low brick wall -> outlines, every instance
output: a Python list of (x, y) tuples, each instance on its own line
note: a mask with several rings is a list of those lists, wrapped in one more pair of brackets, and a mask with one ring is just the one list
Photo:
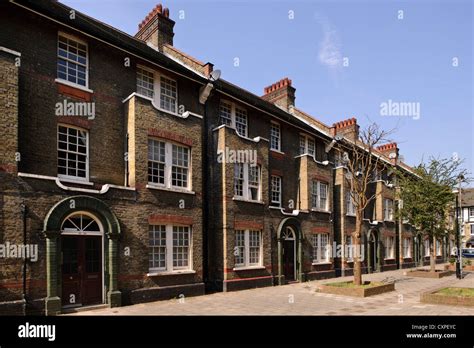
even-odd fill
[(274, 281), (272, 276), (267, 276), (265, 277), (257, 278), (253, 278), (247, 279), (243, 278), (236, 280), (227, 281), (222, 284), (226, 288), (222, 291), (235, 291), (262, 287), (273, 286)]
[(431, 292), (422, 293), (420, 296), (420, 301), (424, 303), (447, 305), (474, 306), (474, 297), (470, 296), (463, 297), (461, 296), (449, 296), (437, 294), (435, 293), (441, 289)]
[(204, 283), (197, 283), (195, 284), (186, 284), (173, 286), (159, 287), (154, 287), (138, 289), (123, 293), (124, 304), (133, 304), (156, 301), (161, 300), (167, 300), (177, 298), (180, 296), (189, 297), (195, 296), (204, 295), (205, 291)]
[[(454, 264), (450, 264), (445, 266), (445, 270), (456, 271), (456, 265)], [(463, 271), (474, 271), (474, 265), (467, 265), (463, 267)]]
[(420, 270), (414, 270), (416, 271), (411, 271), (407, 273), (407, 276), (419, 277), (424, 278), (431, 278), (438, 279), (443, 277), (452, 275), (454, 272), (449, 270), (445, 271), (441, 271), (437, 270), (436, 272), (432, 272)]
[[(359, 297), (365, 297), (372, 296), (388, 292), (395, 290), (395, 283), (389, 283), (387, 284), (383, 284), (365, 288), (349, 288), (339, 287), (322, 284), (319, 288), (319, 292), (326, 293), (341, 295)], [(351, 281), (346, 283), (353, 282)]]

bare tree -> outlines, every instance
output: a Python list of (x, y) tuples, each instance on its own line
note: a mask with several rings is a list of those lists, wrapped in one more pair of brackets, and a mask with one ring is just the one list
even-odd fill
[(369, 194), (369, 185), (374, 179), (374, 171), (382, 171), (386, 168), (387, 164), (382, 158), (376, 147), (384, 143), (389, 141), (386, 137), (394, 131), (384, 131), (376, 123), (372, 123), (364, 129), (359, 132), (359, 136), (355, 135), (351, 138), (347, 138), (342, 142), (343, 156), (343, 162), (346, 168), (345, 179), (346, 187), (350, 187), (350, 196), (353, 201), (355, 210), (355, 230), (352, 235), (355, 252), (353, 256), (354, 264), (353, 269), (354, 285), (362, 285), (362, 278), (361, 257), (360, 253), (361, 247), (361, 239), (364, 215), (364, 211), (372, 201), (376, 199), (377, 193)]

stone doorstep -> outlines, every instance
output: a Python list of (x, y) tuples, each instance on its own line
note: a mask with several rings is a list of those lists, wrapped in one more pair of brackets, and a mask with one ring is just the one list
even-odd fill
[(96, 304), (98, 305), (93, 305), (76, 307), (66, 308), (62, 308), (61, 314), (67, 314), (80, 312), (96, 310), (101, 309), (110, 308), (108, 304)]
[[(368, 288), (346, 288), (338, 287), (322, 284), (319, 287), (319, 292), (340, 295), (358, 297), (365, 297), (377, 295), (388, 292), (395, 291), (395, 283), (389, 283), (375, 286)], [(348, 283), (353, 281), (349, 281)]]
[(455, 296), (449, 296), (437, 294), (435, 293), (443, 288), (432, 291), (423, 293), (420, 296), (420, 302), (425, 303), (440, 305), (444, 305), (467, 306), (474, 306), (474, 296), (469, 297)]
[(454, 274), (454, 272), (450, 270), (447, 270), (443, 271), (437, 270), (436, 272), (432, 272), (425, 270), (413, 270), (415, 271), (411, 271), (407, 272), (407, 276), (410, 276), (424, 278), (438, 279), (444, 277)]

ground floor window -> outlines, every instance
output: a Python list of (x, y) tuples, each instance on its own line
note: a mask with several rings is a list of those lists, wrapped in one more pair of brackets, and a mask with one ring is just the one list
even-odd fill
[(436, 254), (437, 256), (441, 256), (442, 254), (442, 246), (441, 248), (442, 244), (441, 241), (437, 240), (436, 243)]
[(429, 239), (425, 239), (424, 241), (425, 257), (429, 257), (430, 255), (430, 243)]
[(403, 257), (406, 258), (410, 258), (411, 256), (411, 238), (403, 238)]
[(234, 249), (235, 263), (235, 267), (242, 267), (261, 266), (262, 262), (261, 258), (262, 252), (261, 231), (249, 230), (235, 230), (235, 245)]
[(354, 255), (353, 240), (352, 236), (348, 235), (346, 235), (345, 238), (345, 249), (344, 251), (346, 260), (349, 262), (352, 262), (353, 260)]
[(388, 259), (392, 259), (394, 258), (395, 250), (395, 238), (392, 236), (387, 236), (385, 239), (385, 258)]
[(312, 235), (312, 242), (313, 250), (312, 254), (313, 258), (313, 263), (318, 263), (329, 262), (329, 234), (323, 233), (325, 234), (316, 234)]
[(149, 270), (154, 272), (158, 271), (170, 271), (191, 269), (190, 255), (191, 251), (191, 226), (159, 225), (149, 225)]

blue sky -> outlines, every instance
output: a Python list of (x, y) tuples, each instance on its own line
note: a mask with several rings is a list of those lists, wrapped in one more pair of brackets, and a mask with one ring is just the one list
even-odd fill
[[(170, 17), (176, 21), (174, 43), (176, 47), (205, 62), (210, 61), (223, 72), (221, 77), (261, 96), (264, 87), (284, 77), (292, 79), (296, 92), (296, 106), (330, 125), (342, 119), (356, 117), (361, 127), (375, 121), (387, 130), (395, 130), (390, 139), (398, 142), (401, 153), (408, 164), (414, 165), (431, 156), (452, 157), (454, 153), (460, 158), (466, 158), (466, 168), (474, 173), (473, 44), (473, 4), (470, 0), (430, 1), (419, 0), (405, 1), (376, 0), (290, 1), (239, 1), (171, 0), (162, 3), (170, 9)], [(62, 2), (132, 35), (136, 33), (138, 24), (159, 1), (155, 0), (63, 0)], [(397, 103), (412, 103), (419, 108), (419, 118), (415, 112), (405, 116), (381, 115), (381, 103), (390, 101)], [(236, 57), (240, 64), (235, 67)]]

